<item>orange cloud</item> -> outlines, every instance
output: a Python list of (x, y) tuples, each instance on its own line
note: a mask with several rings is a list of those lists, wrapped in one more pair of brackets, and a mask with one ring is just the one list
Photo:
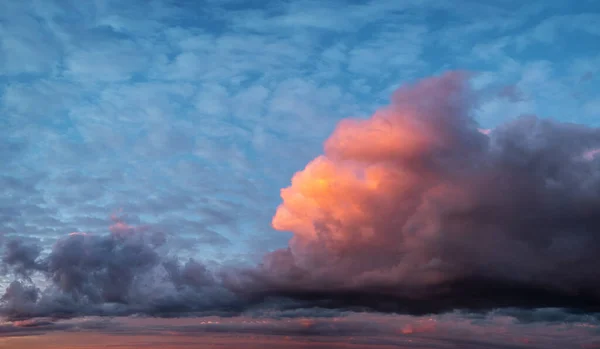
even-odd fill
[(583, 153), (588, 161), (598, 155), (600, 137), (598, 130), (584, 127), (578, 128), (530, 116), (496, 127), (493, 132), (479, 128), (472, 114), (478, 98), (470, 88), (467, 74), (452, 72), (402, 87), (394, 93), (390, 105), (374, 113), (369, 119), (342, 119), (324, 145), (324, 153), (313, 160), (293, 176), (290, 186), (281, 190), (282, 201), (271, 222), (275, 229), (294, 233), (287, 250), (276, 252), (266, 257), (264, 266), (268, 275), (288, 289), (333, 290), (348, 289), (421, 298), (425, 287), (435, 293), (441, 285), (474, 277), (512, 282), (526, 282), (542, 279), (551, 287), (561, 284), (555, 279), (559, 273), (566, 283), (588, 284), (590, 277), (582, 273), (576, 281), (570, 272), (575, 253), (557, 242), (568, 239), (581, 252), (576, 259), (581, 263), (594, 256), (597, 245), (585, 245), (581, 241), (591, 241), (590, 229), (562, 228), (580, 220), (592, 222), (587, 213), (597, 210), (596, 201), (587, 195), (600, 176), (588, 175), (585, 180), (574, 180), (594, 171), (593, 163), (578, 161)]
[[(394, 96), (393, 104), (375, 113), (371, 118), (362, 120), (352, 119), (342, 120), (325, 144), (325, 154), (316, 158), (292, 178), (291, 186), (281, 191), (282, 202), (271, 222), (275, 229), (295, 233), (290, 245), (298, 263), (303, 264), (303, 256), (308, 254), (309, 262), (315, 245), (334, 253), (355, 253), (360, 261), (360, 249), (370, 248), (379, 250), (383, 256), (389, 254), (404, 255), (405, 264), (396, 257), (392, 257), (391, 271), (400, 277), (408, 272), (407, 265), (417, 263), (414, 267), (423, 268), (435, 261), (433, 255), (419, 247), (436, 233), (436, 222), (428, 220), (427, 210), (435, 209), (433, 200), (445, 200), (444, 195), (453, 195), (454, 201), (462, 197), (451, 182), (441, 179), (435, 161), (470, 152), (463, 144), (464, 133), (481, 145), (485, 145), (484, 136), (462, 116), (463, 108), (453, 101), (462, 99), (464, 92), (464, 76), (456, 72), (440, 77), (423, 81), (410, 89), (402, 90)], [(378, 271), (369, 271), (367, 266), (355, 279), (380, 280)], [(441, 109), (435, 106), (441, 103), (448, 107)], [(418, 279), (432, 278), (424, 273)]]

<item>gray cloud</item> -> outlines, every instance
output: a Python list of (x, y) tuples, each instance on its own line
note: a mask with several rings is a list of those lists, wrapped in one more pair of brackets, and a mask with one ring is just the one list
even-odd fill
[[(323, 310), (313, 310), (294, 317), (280, 316), (276, 313), (263, 317), (241, 316), (223, 318), (211, 317), (178, 319), (134, 318), (116, 318), (109, 320), (94, 318), (82, 320), (63, 320), (54, 322), (43, 319), (7, 323), (0, 327), (0, 336), (23, 336), (61, 331), (63, 337), (68, 338), (75, 333), (100, 333), (104, 335), (103, 343), (124, 343), (134, 338), (146, 341), (161, 338), (168, 341), (175, 347), (193, 347), (203, 343), (204, 338), (214, 338), (217, 334), (221, 345), (229, 345), (229, 338), (255, 338), (247, 343), (239, 343), (236, 347), (245, 347), (258, 339), (264, 345), (272, 340), (275, 348), (284, 345), (336, 346), (341, 343), (350, 348), (386, 348), (390, 346), (408, 348), (447, 348), (451, 346), (476, 349), (489, 348), (560, 348), (593, 347), (598, 329), (598, 322), (546, 323), (519, 323), (513, 316), (496, 314), (474, 319), (459, 313), (425, 317), (352, 313), (338, 313), (332, 316)], [(177, 339), (185, 339), (182, 343)]]
[[(168, 254), (164, 247), (167, 238), (162, 234), (129, 225), (118, 219), (111, 228), (112, 233), (100, 236), (83, 233), (73, 233), (58, 240), (48, 255), (40, 256), (40, 246), (10, 239), (4, 246), (3, 266), (18, 278), (8, 286), (3, 297), (2, 314), (8, 318), (55, 317), (75, 317), (85, 315), (111, 315), (141, 313), (169, 314), (183, 312), (208, 311), (235, 304), (204, 265), (191, 259), (183, 263)], [(45, 279), (49, 286), (39, 286), (40, 277)]]

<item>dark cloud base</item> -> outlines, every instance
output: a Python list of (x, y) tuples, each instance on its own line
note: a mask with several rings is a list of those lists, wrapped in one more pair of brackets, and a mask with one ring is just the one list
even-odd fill
[(418, 315), (434, 314), (459, 310), (465, 310), (471, 312), (485, 312), (499, 308), (515, 307), (524, 309), (549, 308), (564, 308), (573, 313), (586, 312), (600, 312), (600, 299), (591, 290), (587, 292), (568, 293), (541, 287), (537, 288), (531, 285), (473, 278), (475, 279), (457, 281), (436, 286), (441, 290), (435, 293), (425, 291), (419, 296), (404, 297), (397, 295), (397, 289), (349, 290), (332, 290), (328, 291), (318, 290), (311, 291), (285, 290), (269, 291), (260, 296), (282, 297), (300, 301), (307, 306), (315, 306), (332, 309), (344, 309), (358, 311), (371, 311)]

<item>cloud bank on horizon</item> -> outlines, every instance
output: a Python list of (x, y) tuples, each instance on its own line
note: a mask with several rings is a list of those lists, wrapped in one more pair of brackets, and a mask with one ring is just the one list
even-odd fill
[(52, 322), (47, 319), (26, 320), (0, 325), (0, 335), (11, 333), (6, 343), (13, 349), (23, 349), (36, 346), (50, 349), (77, 348), (83, 343), (97, 342), (104, 346), (127, 348), (154, 347), (185, 348), (203, 346), (209, 347), (214, 346), (251, 349), (268, 348), (309, 348), (321, 349), (336, 348), (386, 349), (397, 348), (441, 348), (456, 347), (472, 349), (502, 349), (541, 348), (548, 349), (577, 348), (590, 349), (597, 348), (600, 342), (594, 335), (598, 323), (581, 316), (563, 317), (560, 311), (549, 309), (529, 313), (530, 319), (523, 321), (524, 312), (498, 312), (484, 316), (478, 315), (451, 314), (423, 317), (393, 315), (354, 313), (350, 312), (330, 314), (317, 312), (291, 313), (280, 313), (266, 317), (247, 316), (162, 319), (152, 318), (118, 318), (109, 320), (91, 317), (81, 320), (73, 319)]

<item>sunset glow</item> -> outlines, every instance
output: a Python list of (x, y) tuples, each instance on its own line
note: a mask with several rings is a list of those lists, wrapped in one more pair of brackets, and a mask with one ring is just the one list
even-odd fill
[(201, 1), (146, 0), (7, 0), (0, 2), (0, 348), (13, 349), (209, 349), (600, 349), (600, 68), (599, 42), (600, 2), (592, 0), (327, 0)]

